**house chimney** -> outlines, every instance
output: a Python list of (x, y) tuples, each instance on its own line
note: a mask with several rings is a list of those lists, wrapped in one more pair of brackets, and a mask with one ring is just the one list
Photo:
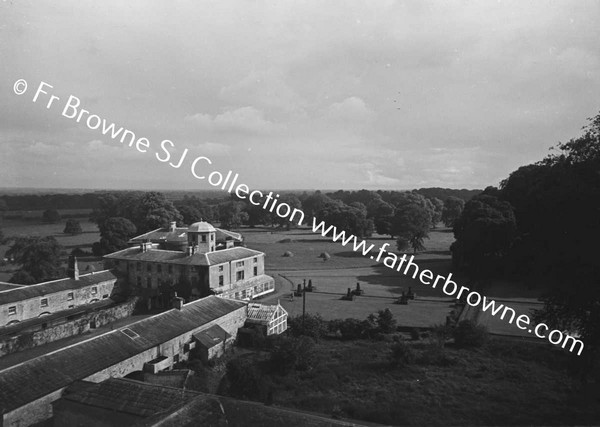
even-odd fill
[(182, 310), (184, 302), (184, 299), (180, 297), (178, 297), (176, 291), (172, 300), (172, 307), (178, 310)]
[(174, 221), (170, 223), (170, 232), (174, 232), (176, 229), (177, 223)]
[(79, 272), (77, 259), (74, 255), (70, 255), (68, 259), (68, 267), (67, 274), (68, 272), (68, 277), (73, 279), (75, 280), (79, 280)]
[(189, 245), (187, 248), (187, 255), (190, 256), (194, 254), (194, 248), (196, 248), (192, 245)]

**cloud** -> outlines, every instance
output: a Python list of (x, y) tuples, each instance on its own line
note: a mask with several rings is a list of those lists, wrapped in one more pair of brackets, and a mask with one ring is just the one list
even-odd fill
[(353, 96), (343, 100), (343, 101), (331, 104), (327, 109), (327, 115), (330, 119), (353, 123), (360, 122), (369, 122), (374, 118), (375, 114), (367, 105), (364, 100), (357, 96)]
[(185, 120), (191, 122), (207, 131), (244, 133), (261, 134), (270, 133), (278, 127), (275, 124), (265, 119), (263, 111), (251, 106), (247, 106), (219, 114), (214, 117), (208, 114), (200, 113), (191, 116), (187, 116)]

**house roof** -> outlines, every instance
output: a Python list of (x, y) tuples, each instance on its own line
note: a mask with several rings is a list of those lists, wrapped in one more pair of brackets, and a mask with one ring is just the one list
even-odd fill
[(214, 325), (209, 328), (203, 331), (193, 334), (193, 337), (203, 346), (208, 349), (222, 343), (232, 337), (225, 330), (218, 325)]
[(9, 283), (5, 282), (0, 282), (0, 292), (7, 290), (14, 290), (14, 289), (26, 286), (27, 285), (22, 285)]
[(130, 325), (21, 363), (0, 371), (0, 413), (6, 413), (67, 386), (78, 380), (82, 380), (96, 373), (167, 341), (197, 328), (245, 306), (244, 302), (225, 299), (215, 296), (211, 296), (185, 304), (181, 310), (173, 309), (139, 321)]
[(255, 303), (249, 303), (247, 307), (247, 321), (254, 323), (267, 323), (275, 317), (279, 309), (286, 311), (279, 304), (275, 305), (267, 305)]
[(209, 266), (252, 257), (264, 254), (261, 252), (243, 247), (236, 247), (205, 253), (198, 253), (190, 255), (182, 251), (173, 251), (157, 249), (149, 249), (145, 251), (138, 247), (132, 247), (104, 256), (108, 259), (114, 259), (134, 261), (169, 263), (182, 265)]
[(71, 278), (65, 278), (32, 285), (9, 289), (0, 292), (0, 305), (3, 305), (15, 302), (43, 296), (63, 291), (78, 289), (103, 282), (118, 279), (109, 269), (103, 271), (80, 275), (78, 280)]
[(194, 223), (188, 227), (188, 232), (214, 232), (217, 230), (209, 223), (204, 221), (199, 222)]
[[(187, 243), (187, 235), (188, 227), (177, 227), (172, 232), (171, 228), (159, 228), (132, 238), (129, 241), (130, 244), (150, 241), (154, 243), (163, 243), (167, 242), (172, 243)], [(212, 227), (215, 234), (216, 242), (223, 242), (227, 240), (235, 240), (241, 242), (243, 239), (241, 234), (227, 230)], [(190, 228), (194, 226), (193, 224)]]

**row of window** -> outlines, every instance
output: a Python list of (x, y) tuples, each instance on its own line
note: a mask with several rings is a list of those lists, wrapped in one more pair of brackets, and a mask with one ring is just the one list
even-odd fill
[[(152, 272), (152, 265), (156, 265), (156, 272), (158, 273), (162, 273), (162, 264), (157, 264), (148, 263), (146, 267), (147, 272)], [(169, 264), (167, 266), (167, 272), (170, 274), (174, 273), (173, 272), (173, 265)], [(136, 266), (136, 271), (139, 271), (138, 272), (142, 270), (142, 263), (137, 261)]]
[[(42, 298), (40, 301), (40, 308), (45, 308), (49, 306), (48, 298)], [(11, 315), (16, 315), (17, 313), (17, 307), (15, 306), (9, 306), (8, 313), (9, 317)], [(67, 301), (71, 301), (74, 300), (74, 294), (73, 292), (69, 292), (68, 294), (67, 292)], [(96, 286), (95, 286), (91, 288), (91, 293), (92, 295), (96, 295), (98, 291)], [(103, 294), (103, 300), (104, 299), (108, 298), (109, 294), (105, 294), (104, 296)], [(74, 306), (69, 304), (68, 308), (73, 308)]]

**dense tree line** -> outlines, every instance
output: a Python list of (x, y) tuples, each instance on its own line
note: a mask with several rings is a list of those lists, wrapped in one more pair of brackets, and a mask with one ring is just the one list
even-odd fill
[(489, 188), (466, 204), (462, 216), (455, 222), (454, 230), (457, 240), (453, 247), (453, 254), (456, 265), (478, 276), (503, 274), (544, 285), (547, 291), (545, 308), (538, 313), (538, 320), (543, 320), (552, 327), (580, 333), (585, 343), (588, 355), (593, 353), (600, 344), (600, 265), (598, 261), (600, 232), (600, 114), (584, 128), (583, 135), (555, 147), (553, 153), (541, 161), (521, 167), (512, 173), (501, 184), (499, 189)]

